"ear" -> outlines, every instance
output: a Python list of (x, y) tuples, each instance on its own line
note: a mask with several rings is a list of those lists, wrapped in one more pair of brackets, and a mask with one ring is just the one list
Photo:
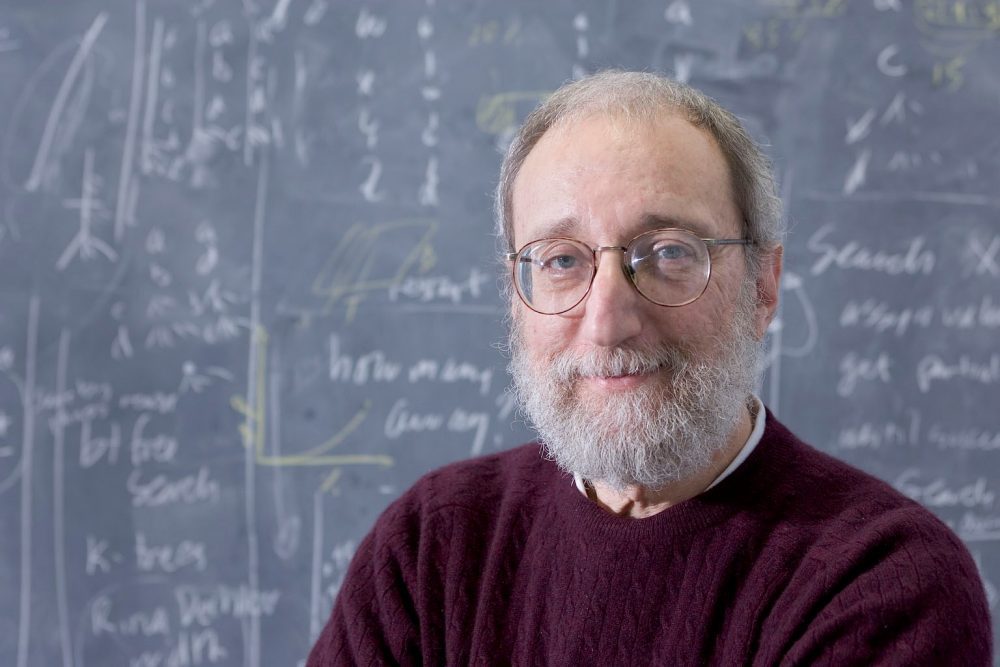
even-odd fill
[(783, 246), (779, 245), (765, 253), (762, 259), (756, 287), (757, 295), (757, 302), (755, 310), (755, 333), (758, 340), (762, 340), (766, 333), (768, 328), (776, 313), (779, 301), (780, 283), (782, 268)]

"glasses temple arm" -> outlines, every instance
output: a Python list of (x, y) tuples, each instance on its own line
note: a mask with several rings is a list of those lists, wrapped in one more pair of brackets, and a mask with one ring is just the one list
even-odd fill
[(705, 244), (710, 246), (725, 245), (756, 245), (756, 241), (746, 238), (740, 239), (701, 239)]

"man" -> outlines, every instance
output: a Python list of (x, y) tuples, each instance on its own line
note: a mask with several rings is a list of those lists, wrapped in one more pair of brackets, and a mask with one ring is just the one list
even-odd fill
[(777, 305), (782, 250), (780, 212), (768, 163), (734, 117), (694, 89), (650, 74), (605, 72), (562, 87), (528, 118), (505, 157), (496, 201), (501, 237), (510, 249), (511, 370), (517, 395), (543, 442), (447, 467), (427, 475), (385, 512), (356, 554), (331, 616), (309, 659), (309, 665), (433, 664), (686, 665), (721, 664), (990, 664), (991, 634), (984, 592), (971, 558), (956, 537), (932, 515), (884, 484), (805, 445), (779, 423), (752, 393), (760, 371), (761, 343)]

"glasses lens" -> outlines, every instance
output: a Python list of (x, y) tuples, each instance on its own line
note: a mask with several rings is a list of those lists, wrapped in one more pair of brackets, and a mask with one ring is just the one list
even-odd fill
[(521, 250), (515, 263), (514, 273), (515, 285), (520, 296), (529, 307), (541, 313), (552, 314), (563, 312), (575, 306), (587, 293), (594, 273), (593, 252), (580, 242), (562, 239), (544, 239), (530, 244)]
[(667, 306), (679, 306), (692, 302), (701, 295), (708, 283), (710, 272), (710, 259), (707, 247), (703, 241), (693, 234), (681, 230), (652, 231), (639, 236), (633, 241), (628, 250), (628, 262), (633, 274), (633, 280), (638, 290), (647, 298), (657, 304)]

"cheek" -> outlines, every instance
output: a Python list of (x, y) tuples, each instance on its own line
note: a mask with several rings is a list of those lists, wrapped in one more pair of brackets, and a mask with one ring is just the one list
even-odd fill
[(701, 298), (704, 303), (704, 318), (716, 326), (722, 326), (728, 323), (733, 312), (738, 295), (735, 290), (724, 288), (720, 286), (711, 286)]
[(515, 308), (513, 316), (519, 335), (520, 341), (524, 349), (534, 361), (547, 359), (565, 347), (571, 335), (569, 322), (563, 317), (551, 315), (540, 315), (522, 305)]
[(676, 308), (664, 308), (658, 311), (655, 320), (655, 329), (660, 342), (683, 344), (694, 349), (709, 349), (714, 347), (718, 334), (725, 330), (735, 313), (735, 307), (738, 297), (738, 289), (734, 290), (730, 287), (713, 278), (700, 298), (687, 306)]
[(734, 262), (733, 266), (727, 266), (714, 274), (702, 299), (712, 311), (712, 315), (719, 323), (728, 322), (734, 313), (743, 295), (743, 283), (746, 276), (741, 262), (737, 267)]

